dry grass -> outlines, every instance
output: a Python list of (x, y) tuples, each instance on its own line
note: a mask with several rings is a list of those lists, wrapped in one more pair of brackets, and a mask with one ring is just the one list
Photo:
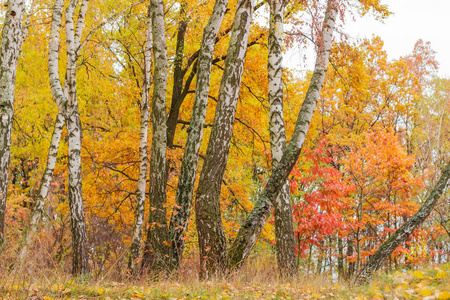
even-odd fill
[(9, 274), (0, 279), (0, 298), (9, 299), (113, 299), (256, 299), (303, 299), (319, 295), (328, 298), (337, 295), (338, 286), (334, 285), (328, 277), (316, 277), (304, 274), (288, 281), (279, 279), (275, 258), (267, 253), (253, 258), (240, 270), (224, 277), (206, 281), (200, 281), (198, 277), (198, 258), (193, 256), (184, 259), (179, 271), (167, 277), (157, 280), (150, 280), (148, 276), (133, 279), (117, 276), (117, 267), (125, 268), (125, 264), (122, 257), (111, 263), (108, 269), (102, 274), (71, 279), (66, 262), (58, 264), (42, 254), (30, 257), (23, 272), (19, 273), (5, 269), (6, 263), (1, 264), (1, 274)]

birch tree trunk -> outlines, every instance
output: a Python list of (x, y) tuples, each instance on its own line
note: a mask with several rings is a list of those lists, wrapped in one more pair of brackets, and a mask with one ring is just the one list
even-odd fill
[(152, 267), (157, 271), (167, 270), (170, 266), (170, 245), (165, 204), (166, 200), (166, 146), (167, 144), (165, 102), (167, 81), (167, 51), (165, 37), (164, 10), (164, 4), (162, 0), (151, 0), (151, 15), (153, 42), (153, 51), (155, 64), (154, 77), (154, 89), (152, 103), (152, 141), (150, 167), (150, 200), (149, 225), (143, 260), (144, 267)]
[[(51, 87), (53, 96), (58, 105), (59, 109), (63, 112), (68, 133), (69, 151), (68, 157), (69, 189), (69, 203), (72, 239), (72, 248), (73, 262), (72, 271), (73, 275), (77, 275), (84, 274), (89, 272), (86, 226), (83, 208), (81, 178), (81, 140), (82, 130), (79, 116), (76, 89), (76, 47), (79, 42), (83, 25), (78, 24), (76, 32), (74, 28), (73, 14), (78, 1), (72, 0), (69, 4), (66, 10), (66, 28), (67, 62), (66, 80), (67, 86), (67, 96), (63, 91), (59, 78), (58, 68), (59, 28), (61, 21), (64, 1), (56, 0), (53, 13), (49, 50), (49, 74)], [(88, 0), (84, 0), (83, 3), (87, 9)]]
[(209, 278), (222, 274), (226, 268), (226, 242), (223, 229), (220, 208), (220, 191), (229, 151), (230, 143), (243, 70), (254, 4), (254, 0), (240, 0), (238, 3), (232, 31), (219, 93), (213, 125), (205, 159), (198, 187), (195, 207), (200, 255), (200, 278)]
[(439, 180), (430, 193), (425, 202), (413, 217), (407, 221), (388, 238), (378, 249), (373, 256), (370, 257), (369, 260), (358, 275), (356, 279), (356, 283), (362, 283), (366, 282), (371, 278), (372, 274), (381, 268), (386, 258), (390, 257), (392, 253), (398, 246), (406, 241), (416, 228), (417, 228), (425, 221), (437, 204), (444, 191), (447, 187), (450, 179), (450, 161), (445, 167)]
[(178, 268), (184, 248), (185, 242), (182, 238), (185, 231), (187, 230), (192, 203), (199, 153), (202, 140), (203, 130), (207, 109), (208, 97), (210, 82), (211, 65), (215, 46), (215, 41), (225, 14), (228, 0), (216, 0), (212, 14), (209, 21), (204, 30), (202, 42), (198, 60), (198, 69), (196, 85), (196, 90), (192, 115), (188, 137), (186, 142), (178, 184), (176, 196), (176, 204), (172, 215), (169, 229), (172, 251), (173, 255), (172, 268)]
[[(269, 105), (269, 124), (271, 145), (272, 163), (274, 167), (281, 159), (283, 152), (286, 147), (286, 138), (283, 114), (283, 97), (282, 74), (283, 70), (282, 63), (282, 45), (283, 23), (284, 5), (283, 0), (272, 0), (270, 3), (270, 30), (268, 40), (268, 75), (269, 91), (268, 95)], [(278, 267), (281, 277), (293, 277), (296, 273), (296, 258), (292, 214), (292, 208), (290, 198), (290, 190), (288, 181), (286, 181), (281, 190), (274, 204), (275, 210), (275, 222), (276, 254)]]
[(133, 231), (132, 243), (130, 249), (129, 268), (130, 274), (137, 275), (138, 259), (140, 257), (140, 253), (142, 241), (142, 236), (144, 216), (146, 192), (146, 182), (148, 166), (148, 152), (147, 147), (148, 129), (149, 107), (149, 91), (150, 83), (151, 59), (152, 37), (150, 10), (150, 5), (148, 8), (148, 20), (144, 56), (144, 63), (142, 92), (141, 105), (140, 137), (139, 150), (139, 175), (138, 180), (135, 216), (135, 221)]
[(23, 40), (22, 21), (24, 10), (24, 0), (9, 0), (7, 3), (8, 8), (6, 14), (2, 30), (0, 50), (0, 252), (3, 246), (4, 240), (5, 220), (9, 170), (13, 113), (14, 95), (17, 64)]
[(40, 222), (44, 213), (44, 208), (45, 200), (47, 196), (51, 181), (53, 177), (54, 169), (56, 164), (57, 156), (60, 140), (64, 125), (64, 117), (62, 113), (58, 112), (55, 122), (50, 146), (47, 158), (47, 165), (42, 177), (41, 182), (37, 196), (34, 201), (33, 207), (27, 230), (25, 231), (22, 242), (21, 248), (18, 255), (16, 271), (20, 272), (26, 261), (27, 252), (29, 247), (32, 243)]
[(232, 245), (228, 254), (228, 263), (229, 268), (234, 268), (242, 264), (247, 258), (262, 230), (279, 193), (285, 184), (288, 177), (300, 154), (311, 120), (314, 111), (322, 89), (329, 59), (329, 55), (338, 9), (338, 1), (334, 0), (328, 0), (326, 12), (320, 37), (317, 42), (318, 46), (318, 50), (315, 67), (308, 90), (297, 119), (293, 135), (291, 140), (283, 154), (279, 163), (275, 166), (267, 184), (266, 185), (252, 211), (240, 229), (237, 236)]
[[(52, 136), (47, 158), (47, 163), (46, 168), (41, 179), (41, 183), (36, 197), (34, 201), (33, 207), (29, 221), (28, 227), (24, 233), (20, 250), (18, 255), (16, 271), (20, 271), (24, 265), (29, 247), (33, 241), (44, 212), (44, 208), (45, 200), (48, 194), (49, 187), (52, 180), (57, 157), (60, 140), (64, 125), (65, 120), (62, 110), (59, 109), (55, 120), (54, 129)], [(79, 50), (80, 44), (81, 34), (84, 26), (84, 22), (88, 6), (88, 0), (84, 0), (81, 5), (77, 21), (77, 25), (75, 33), (75, 42), (74, 40), (75, 49)], [(66, 81), (63, 91), (64, 95), (68, 95), (68, 86)], [(76, 53), (76, 61), (78, 58), (78, 50)]]

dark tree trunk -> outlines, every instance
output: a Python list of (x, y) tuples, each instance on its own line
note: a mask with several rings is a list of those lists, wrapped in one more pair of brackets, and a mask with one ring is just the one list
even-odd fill
[(337, 14), (337, 4), (335, 0), (329, 0), (323, 24), (322, 33), (317, 42), (319, 46), (315, 67), (307, 93), (298, 117), (291, 141), (284, 152), (280, 162), (275, 166), (267, 184), (258, 199), (257, 203), (239, 231), (237, 236), (228, 254), (228, 260), (229, 268), (234, 268), (242, 264), (247, 258), (262, 230), (278, 195), (285, 183), (299, 156), (323, 85), (328, 64), (330, 48), (335, 27), (335, 23)]
[(392, 253), (398, 246), (405, 242), (415, 229), (419, 227), (423, 223), (433, 210), (448, 184), (450, 177), (450, 161), (445, 167), (442, 172), (441, 178), (433, 188), (424, 203), (415, 215), (394, 232), (388, 240), (382, 244), (373, 256), (371, 256), (368, 262), (363, 268), (356, 278), (356, 283), (362, 283), (366, 282), (371, 278), (372, 274), (381, 268), (383, 263)]
[(195, 207), (200, 255), (200, 276), (205, 279), (222, 274), (226, 268), (226, 242), (222, 224), (219, 197), (227, 161), (232, 133), (244, 64), (254, 4), (254, 0), (239, 0), (234, 21), (223, 75), (219, 91), (218, 101), (214, 120), (205, 160), (198, 185)]

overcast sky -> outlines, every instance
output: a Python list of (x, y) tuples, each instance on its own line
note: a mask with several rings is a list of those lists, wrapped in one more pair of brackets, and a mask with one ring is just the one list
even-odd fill
[[(437, 52), (436, 57), (439, 64), (439, 75), (450, 78), (450, 0), (381, 0), (383, 4), (388, 4), (390, 11), (394, 13), (383, 23), (375, 20), (370, 16), (359, 18), (355, 21), (349, 21), (345, 28), (345, 32), (347, 32), (351, 38), (370, 38), (374, 35), (380, 36), (384, 43), (384, 48), (387, 52), (390, 59), (396, 59), (400, 57), (411, 53), (417, 40), (422, 39), (426, 42), (429, 41), (433, 50)], [(305, 62), (305, 57), (311, 57), (311, 55), (300, 55), (303, 53), (311, 54), (312, 49), (307, 50), (303, 49), (293, 49), (287, 53), (286, 66), (293, 67), (302, 73), (308, 69), (311, 70), (314, 65), (314, 61), (309, 59)]]
[(415, 42), (419, 39), (431, 42), (431, 47), (437, 52), (436, 56), (440, 66), (440, 76), (450, 77), (450, 19), (449, 15), (450, 11), (450, 0), (382, 0), (382, 3), (388, 4), (390, 11), (395, 13), (382, 23), (373, 20), (369, 17), (353, 22), (347, 26), (348, 33), (353, 37), (365, 37), (369, 38), (374, 34), (380, 36), (385, 43), (385, 47), (390, 59), (394, 59), (412, 52)]

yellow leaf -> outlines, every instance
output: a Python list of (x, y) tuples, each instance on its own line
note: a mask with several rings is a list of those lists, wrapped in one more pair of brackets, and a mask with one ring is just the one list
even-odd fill
[(420, 291), (420, 294), (423, 296), (429, 296), (433, 295), (433, 291), (429, 289), (424, 289)]
[(45, 297), (44, 295), (43, 300), (53, 300), (53, 298), (46, 296)]
[(105, 289), (103, 288), (99, 288), (97, 291), (98, 294), (101, 295), (105, 292)]
[(415, 271), (414, 270), (413, 275), (419, 279), (424, 279), (424, 276), (422, 272), (420, 271)]
[(311, 296), (314, 298), (321, 298), (321, 296), (319, 294), (315, 293)]
[(444, 291), (440, 293), (438, 297), (439, 300), (446, 300), (450, 299), (450, 292), (446, 291)]
[(58, 290), (58, 285), (56, 284), (55, 283), (52, 287), (52, 291), (54, 292)]
[(439, 279), (446, 278), (448, 276), (447, 272), (440, 270), (439, 269), (436, 275), (436, 278)]

